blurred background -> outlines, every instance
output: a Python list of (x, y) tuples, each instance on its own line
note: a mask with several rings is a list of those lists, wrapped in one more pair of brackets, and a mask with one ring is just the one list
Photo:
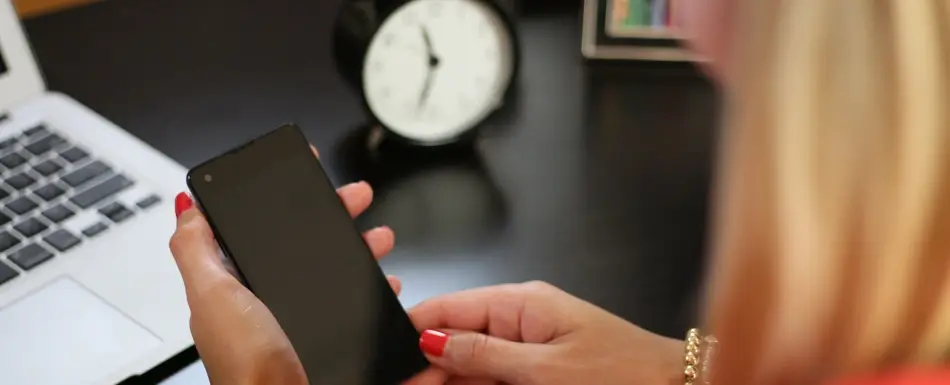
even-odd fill
[[(399, 275), (404, 283), (402, 301), (407, 307), (438, 294), (498, 283), (545, 280), (654, 332), (678, 337), (694, 320), (703, 261), (718, 118), (718, 94), (688, 60), (605, 60), (582, 53), (584, 28), (591, 28), (583, 0), (528, 0), (513, 2), (504, 15), (520, 53), (510, 92), (490, 118), (478, 121), (476, 130), (447, 146), (421, 146), (382, 126), (365, 99), (353, 74), (353, 50), (340, 49), (340, 14), (350, 0), (14, 0), (49, 88), (68, 94), (188, 168), (288, 121), (300, 125), (316, 147), (336, 184), (367, 179), (377, 190), (375, 206), (358, 221), (365, 228), (387, 223), (397, 232), (397, 248), (382, 264), (387, 273)], [(171, 376), (169, 384), (201, 384), (200, 366), (189, 366), (197, 357), (192, 349), (157, 368), (148, 382)], [(648, 46), (669, 47), (669, 39), (645, 40)], [(660, 20), (636, 14), (644, 20)]]

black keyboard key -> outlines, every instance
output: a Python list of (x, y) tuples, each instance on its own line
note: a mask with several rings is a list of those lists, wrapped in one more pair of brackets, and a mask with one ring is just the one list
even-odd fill
[(27, 162), (27, 159), (23, 157), (23, 156), (16, 152), (12, 152), (0, 158), (0, 162), (6, 169), (11, 170), (16, 168), (22, 165)]
[(0, 226), (3, 226), (11, 222), (12, 220), (10, 217), (2, 213), (0, 213)]
[(42, 215), (54, 223), (59, 223), (75, 215), (75, 213), (67, 207), (62, 204), (59, 204), (42, 212)]
[(13, 262), (18, 266), (24, 270), (30, 270), (47, 261), (53, 257), (53, 253), (36, 243), (32, 243), (22, 248), (9, 256), (9, 260)]
[(138, 201), (136, 204), (140, 209), (146, 209), (153, 206), (161, 201), (160, 197), (156, 195), (151, 195)]
[(84, 210), (107, 198), (135, 184), (123, 175), (115, 175), (105, 181), (78, 194), (69, 199), (70, 201)]
[(40, 134), (49, 132), (48, 131), (44, 124), (43, 126), (42, 124), (29, 129), (28, 129), (24, 131), (24, 136), (29, 137)]
[(5, 199), (11, 195), (10, 193), (6, 188), (0, 187), (0, 200), (1, 200)]
[(15, 145), (18, 141), (15, 137), (11, 138), (10, 138), (0, 141), (0, 150), (5, 150)]
[(38, 189), (34, 190), (34, 193), (43, 199), (48, 202), (53, 200), (61, 196), (65, 193), (65, 189), (61, 187), (54, 183), (50, 183)]
[(37, 203), (29, 198), (24, 196), (17, 199), (11, 202), (6, 205), (7, 209), (19, 215), (23, 215), (28, 213), (38, 207)]
[(0, 284), (3, 284), (11, 280), (20, 274), (12, 268), (8, 266), (4, 263), (0, 261)]
[(7, 231), (3, 231), (0, 235), (0, 252), (4, 252), (17, 245), (20, 243), (20, 239), (14, 235)]
[(101, 207), (98, 211), (102, 214), (106, 216), (110, 216), (126, 208), (122, 204), (117, 202), (113, 202)]
[(57, 250), (63, 252), (75, 246), (80, 243), (80, 239), (65, 229), (60, 229), (42, 239)]
[(34, 184), (36, 180), (25, 172), (22, 172), (17, 174), (6, 179), (6, 184), (10, 186), (16, 190), (22, 190)]
[(109, 218), (114, 222), (119, 223), (132, 217), (134, 214), (133, 212), (121, 204), (116, 202), (117, 203), (112, 203), (100, 209), (99, 212)]
[(90, 155), (85, 151), (78, 147), (73, 147), (69, 149), (60, 153), (60, 156), (65, 159), (71, 163), (75, 163), (79, 161), (88, 157)]
[(100, 161), (96, 161), (78, 169), (73, 171), (66, 175), (62, 178), (66, 183), (73, 187), (77, 187), (99, 176), (111, 171), (111, 168)]
[(15, 225), (14, 224), (14, 228), (25, 237), (28, 238), (32, 237), (48, 228), (44, 223), (35, 218), (30, 218)]
[(109, 228), (105, 223), (100, 222), (86, 228), (86, 229), (82, 230), (83, 234), (88, 237), (95, 237), (103, 232)]
[(67, 143), (65, 139), (55, 134), (50, 134), (45, 137), (25, 146), (26, 150), (35, 155), (41, 155), (46, 153), (58, 146)]
[(64, 167), (56, 162), (52, 160), (47, 160), (43, 162), (33, 166), (33, 168), (36, 172), (45, 177), (49, 177), (59, 171)]

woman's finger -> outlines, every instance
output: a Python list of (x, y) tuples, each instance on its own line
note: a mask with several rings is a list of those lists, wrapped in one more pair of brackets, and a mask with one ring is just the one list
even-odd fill
[(204, 217), (193, 205), (190, 197), (183, 193), (176, 199), (176, 211), (178, 215), (177, 229), (170, 239), (169, 246), (183, 279), (186, 288), (190, 291), (201, 290), (207, 286), (228, 278), (233, 279), (221, 262), (211, 229)]
[(365, 182), (357, 182), (342, 187), (337, 190), (338, 195), (352, 217), (356, 217), (368, 208), (372, 202), (373, 196), (372, 188)]
[(435, 329), (488, 330), (490, 325), (511, 325), (516, 329), (514, 334), (509, 330), (504, 333), (495, 330), (489, 331), (494, 335), (504, 334), (507, 339), (518, 340), (520, 321), (526, 302), (523, 286), (516, 284), (503, 285), (479, 288), (443, 295), (424, 301), (408, 311), (409, 315), (417, 329)]
[(537, 383), (528, 377), (533, 375), (531, 361), (538, 359), (538, 354), (544, 351), (541, 344), (526, 344), (476, 332), (439, 330), (427, 330), (421, 333), (420, 347), (434, 366), (439, 367), (454, 375), (471, 378), (487, 378), (509, 383)]
[(366, 243), (369, 247), (372, 253), (378, 261), (394, 249), (395, 236), (393, 232), (389, 227), (383, 226), (367, 231), (363, 236)]
[(401, 294), (402, 284), (398, 277), (392, 275), (388, 275), (387, 279), (393, 291), (397, 296)]

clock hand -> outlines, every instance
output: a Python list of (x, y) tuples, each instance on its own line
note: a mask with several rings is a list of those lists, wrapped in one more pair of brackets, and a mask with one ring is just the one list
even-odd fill
[(428, 70), (421, 94), (419, 100), (418, 107), (418, 111), (420, 114), (431, 92), (432, 84), (436, 69), (439, 64), (439, 59), (435, 56), (431, 38), (425, 26), (421, 26), (421, 30), (427, 53), (428, 59)]
[(439, 58), (435, 56), (435, 53), (432, 47), (432, 39), (429, 35), (429, 30), (424, 26), (419, 26), (422, 30), (422, 39), (425, 43), (427, 52), (429, 57), (429, 66), (428, 71), (426, 74), (426, 79), (422, 86), (422, 95), (419, 95), (419, 108), (418, 112), (422, 113), (422, 108), (429, 99), (429, 95), (432, 91), (432, 80), (435, 76), (435, 71), (439, 64)]
[(421, 26), (421, 30), (427, 53), (430, 58), (434, 56), (431, 39), (429, 34), (425, 26)]
[(429, 96), (431, 92), (432, 84), (434, 78), (435, 72), (434, 68), (430, 67), (425, 79), (419, 100), (418, 105), (418, 110), (417, 112), (421, 113), (423, 107)]
[(439, 60), (437, 56), (435, 55), (431, 39), (427, 29), (423, 26), (421, 26), (422, 33), (427, 53), (430, 68), (438, 66)]

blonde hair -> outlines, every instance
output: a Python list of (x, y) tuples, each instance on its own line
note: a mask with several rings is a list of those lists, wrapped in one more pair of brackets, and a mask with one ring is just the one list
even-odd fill
[(728, 96), (730, 107), (720, 163), (713, 270), (709, 281), (706, 324), (723, 344), (716, 365), (716, 384), (808, 384), (844, 372), (872, 370), (895, 364), (928, 364), (943, 361), (950, 344), (950, 67), (950, 0), (740, 0), (735, 50), (735, 82)]

